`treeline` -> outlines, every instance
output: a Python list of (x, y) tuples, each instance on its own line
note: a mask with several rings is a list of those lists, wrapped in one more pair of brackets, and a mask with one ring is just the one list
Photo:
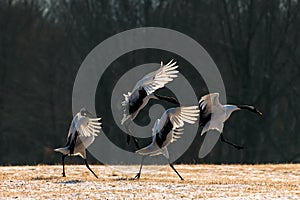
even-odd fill
[[(122, 31), (138, 27), (151, 26), (170, 28), (188, 35), (200, 43), (209, 53), (217, 64), (225, 82), (228, 102), (240, 104), (246, 103), (256, 105), (264, 114), (263, 118), (242, 112), (234, 114), (225, 126), (226, 137), (246, 147), (240, 151), (219, 142), (208, 156), (201, 160), (196, 157), (204, 137), (197, 136), (191, 147), (178, 161), (188, 163), (251, 163), (274, 162), (299, 162), (300, 158), (299, 112), (300, 76), (300, 2), (296, 0), (239, 0), (235, 1), (187, 0), (176, 1), (166, 0), (114, 0), (110, 1), (102, 0), (76, 0), (72, 1), (66, 0), (57, 1), (53, 0), (2, 0), (0, 6), (0, 164), (20, 164), (57, 163), (61, 159), (52, 149), (64, 144), (72, 113), (72, 89), (78, 68), (88, 53), (103, 40)], [(123, 65), (136, 62), (133, 55)], [(123, 142), (125, 136), (113, 138)]]

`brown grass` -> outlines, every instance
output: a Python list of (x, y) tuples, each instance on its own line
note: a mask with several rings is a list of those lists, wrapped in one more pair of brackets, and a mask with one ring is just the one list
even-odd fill
[[(268, 164), (266, 165), (175, 165), (176, 169), (186, 179), (182, 182), (173, 171), (167, 166), (145, 166), (145, 169), (141, 176), (140, 180), (131, 180), (135, 173), (128, 174), (122, 173), (119, 166), (101, 166), (95, 165), (90, 167), (100, 176), (98, 180), (82, 165), (70, 165), (66, 166), (66, 177), (61, 176), (62, 166), (24, 166), (0, 167), (1, 171), (0, 178), (0, 198), (30, 198), (35, 199), (39, 198), (70, 199), (143, 199), (200, 199), (198, 198), (210, 199), (300, 199), (300, 164)], [(137, 172), (140, 166), (126, 166), (127, 171)]]

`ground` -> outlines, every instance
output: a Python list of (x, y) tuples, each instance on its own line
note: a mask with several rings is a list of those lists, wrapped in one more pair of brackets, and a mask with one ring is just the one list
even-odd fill
[(185, 180), (182, 182), (169, 166), (144, 166), (140, 180), (131, 180), (136, 175), (133, 173), (122, 173), (122, 168), (126, 171), (138, 172), (139, 166), (115, 166), (93, 165), (90, 166), (99, 177), (98, 179), (93, 176), (84, 165), (66, 165), (66, 177), (62, 177), (62, 167), (58, 165), (48, 166), (49, 165), (27, 166), (10, 166), (0, 167), (0, 199), (8, 198), (31, 199), (44, 199), (48, 198), (57, 199), (144, 199), (300, 199), (300, 164), (279, 164), (273, 165), (270, 164), (266, 165), (175, 165), (175, 167)]

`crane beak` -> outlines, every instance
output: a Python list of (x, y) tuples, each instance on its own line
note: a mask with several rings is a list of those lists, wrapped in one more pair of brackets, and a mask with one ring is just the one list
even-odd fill
[(263, 114), (263, 113), (257, 110), (257, 112), (261, 117)]

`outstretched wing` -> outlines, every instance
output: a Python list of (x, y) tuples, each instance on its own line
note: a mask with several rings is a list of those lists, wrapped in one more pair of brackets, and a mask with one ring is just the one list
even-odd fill
[(97, 136), (98, 133), (100, 133), (101, 125), (102, 124), (98, 121), (102, 118), (90, 118), (86, 116), (80, 116), (78, 119), (77, 123), (75, 125), (76, 129), (79, 133), (79, 136), (83, 136), (87, 137), (92, 136)]
[(134, 91), (139, 88), (142, 87), (146, 90), (147, 94), (148, 95), (152, 94), (154, 91), (165, 86), (168, 83), (178, 76), (177, 73), (180, 71), (176, 70), (178, 67), (178, 65), (172, 60), (164, 66), (162, 62), (161, 63), (161, 67), (157, 70), (146, 75), (139, 81), (138, 81), (133, 90)]
[[(124, 108), (123, 119), (122, 117), (121, 124), (124, 124), (130, 117), (134, 118), (133, 113), (138, 113), (138, 110), (142, 108), (144, 104), (143, 99), (147, 96), (151, 94), (156, 90), (163, 87), (168, 83), (178, 76), (177, 73), (180, 71), (177, 71), (178, 65), (175, 64), (177, 63), (172, 60), (168, 63), (169, 64), (164, 65), (161, 62), (161, 67), (157, 70), (146, 75), (140, 80), (137, 83), (133, 89), (132, 92), (128, 92), (128, 94), (123, 94), (125, 100), (121, 103)], [(135, 105), (137, 109), (134, 108), (134, 106), (128, 106), (131, 104)], [(129, 108), (134, 109), (131, 112)]]
[(171, 142), (178, 141), (176, 140), (182, 137), (180, 136), (184, 133), (184, 129), (182, 128), (177, 128), (173, 130), (173, 136)]
[(192, 124), (194, 124), (197, 120), (199, 114), (199, 110), (198, 106), (188, 106), (190, 107), (185, 107), (171, 108), (165, 111), (166, 112), (162, 115), (161, 119), (156, 125), (153, 131), (153, 132), (157, 133), (155, 139), (158, 146), (162, 147), (168, 145), (171, 141), (176, 141), (184, 131), (183, 127), (185, 122)]
[(219, 93), (212, 93), (202, 97), (199, 101), (200, 115), (200, 126), (205, 126), (211, 119), (212, 114), (214, 110), (223, 110), (223, 108), (219, 101)]
[(193, 124), (197, 121), (199, 114), (199, 110), (198, 106), (189, 106), (187, 107), (172, 108), (166, 111), (168, 112), (169, 117), (174, 126), (172, 134), (172, 138), (171, 142), (173, 142), (180, 138), (184, 131), (184, 129), (183, 127), (185, 122), (188, 123)]
[(182, 106), (184, 107), (172, 108), (171, 108), (166, 111), (169, 116), (170, 119), (174, 126), (174, 128), (179, 128), (184, 126), (184, 122), (191, 123), (189, 124), (193, 124), (196, 122), (199, 115), (199, 110), (198, 106), (187, 106), (189, 107)]
[(101, 123), (98, 121), (102, 118), (92, 118), (85, 116), (80, 116), (76, 124), (76, 128), (79, 133), (78, 137), (79, 141), (78, 142), (82, 143), (82, 145), (86, 148), (94, 142), (95, 138), (100, 131), (101, 127)]
[(79, 111), (74, 117), (72, 121), (70, 126), (69, 131), (67, 138), (67, 142), (66, 146), (69, 146), (72, 155), (75, 147), (75, 143), (78, 143), (77, 146), (81, 143), (85, 146), (85, 148), (89, 146), (94, 140), (94, 137), (97, 136), (97, 133), (100, 133), (101, 125), (102, 124), (98, 121), (102, 118), (90, 118), (86, 116), (81, 115)]
[(222, 106), (219, 101), (219, 93), (210, 93), (212, 94), (208, 94), (202, 97), (199, 101), (199, 103), (200, 109), (204, 109), (205, 106), (207, 110), (211, 110), (213, 106), (215, 106), (222, 107)]

